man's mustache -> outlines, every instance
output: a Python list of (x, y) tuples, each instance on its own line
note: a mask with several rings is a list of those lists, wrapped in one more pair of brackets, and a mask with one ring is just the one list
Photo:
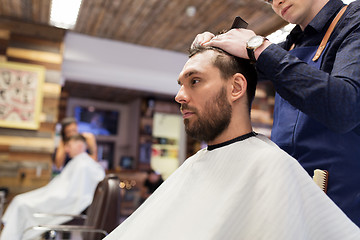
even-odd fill
[(188, 104), (184, 104), (186, 103), (182, 104), (181, 103), (180, 110), (183, 111), (185, 110), (193, 112), (197, 112), (196, 108), (190, 107), (189, 108)]

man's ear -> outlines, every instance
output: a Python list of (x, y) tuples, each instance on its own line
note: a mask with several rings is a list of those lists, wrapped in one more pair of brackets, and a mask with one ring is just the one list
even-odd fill
[(232, 101), (236, 101), (246, 95), (247, 83), (246, 78), (241, 73), (237, 73), (233, 75), (232, 80), (232, 88), (231, 95)]

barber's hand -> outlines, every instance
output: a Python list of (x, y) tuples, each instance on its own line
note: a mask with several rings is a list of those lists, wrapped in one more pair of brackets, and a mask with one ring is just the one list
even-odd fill
[(194, 46), (202, 45), (208, 42), (214, 37), (216, 36), (212, 33), (208, 32), (203, 32), (205, 33), (198, 34), (194, 40), (191, 46), (191, 48), (196, 47)]
[(235, 56), (246, 59), (249, 59), (246, 48), (246, 44), (249, 39), (256, 35), (252, 30), (244, 29), (231, 29), (231, 30), (225, 33), (212, 38), (211, 40), (204, 43), (202, 44), (205, 46), (212, 46), (220, 48), (229, 53)]

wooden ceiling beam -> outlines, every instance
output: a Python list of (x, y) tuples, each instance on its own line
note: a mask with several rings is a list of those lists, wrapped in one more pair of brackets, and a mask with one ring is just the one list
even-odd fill
[(62, 42), (64, 38), (66, 30), (46, 25), (29, 23), (21, 21), (8, 19), (6, 18), (0, 18), (0, 29), (9, 30), (13, 33), (25, 35), (49, 40), (53, 41)]

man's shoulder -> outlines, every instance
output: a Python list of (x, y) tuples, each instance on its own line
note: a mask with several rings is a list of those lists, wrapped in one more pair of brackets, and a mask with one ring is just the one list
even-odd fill
[(349, 7), (353, 8), (354, 7), (360, 7), (360, 1), (358, 0), (354, 1), (349, 4)]
[(281, 156), (284, 158), (292, 158), (290, 155), (283, 150), (271, 140), (267, 137), (263, 135), (259, 134), (257, 137), (257, 138), (259, 141), (259, 151), (263, 152), (263, 154), (274, 155)]
[(348, 18), (350, 17), (352, 19), (360, 19), (360, 14), (358, 14), (358, 12), (360, 9), (360, 1), (358, 0), (356, 1), (355, 1), (349, 4), (345, 13), (345, 17)]
[(74, 157), (70, 162), (77, 162), (79, 164), (87, 164), (89, 162), (95, 162), (90, 156), (88, 153), (84, 152), (82, 153), (81, 153)]
[(224, 149), (223, 151), (227, 151), (241, 158), (248, 156), (253, 156), (257, 158), (270, 157), (275, 157), (279, 158), (279, 157), (287, 159), (291, 159), (292, 157), (280, 148), (272, 141), (266, 136), (261, 134), (257, 134), (257, 135), (246, 140), (237, 142), (231, 145), (228, 149)]

